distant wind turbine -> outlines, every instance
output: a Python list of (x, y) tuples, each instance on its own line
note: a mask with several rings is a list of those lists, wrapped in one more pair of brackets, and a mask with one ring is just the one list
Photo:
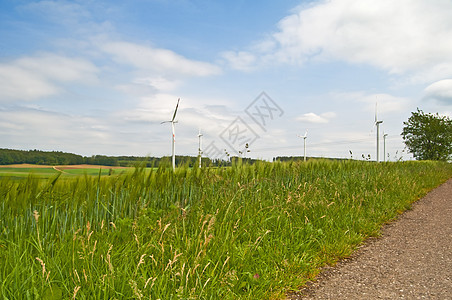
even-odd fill
[(299, 135), (297, 136), (304, 139), (304, 161), (306, 161), (306, 142), (308, 130), (306, 130), (305, 134), (302, 136)]
[(171, 121), (167, 121), (161, 122), (161, 124), (166, 123), (171, 123), (172, 133), (172, 162), (173, 172), (175, 169), (175, 123), (177, 123), (177, 121), (175, 121), (177, 111), (179, 104), (180, 98), (179, 98), (175, 109), (173, 117)]
[(386, 162), (386, 138), (388, 135), (388, 134), (383, 132), (384, 146), (384, 155), (383, 153), (384, 157), (384, 162)]
[(379, 121), (377, 115), (377, 104), (376, 102), (375, 113), (375, 125), (377, 129), (376, 132), (376, 159), (378, 163), (379, 161), (379, 125), (384, 122), (383, 121)]
[(201, 162), (202, 160), (202, 147), (201, 149), (202, 143), (202, 137), (203, 135), (201, 134), (201, 130), (199, 130), (198, 139), (199, 137), (198, 157), (199, 155), (199, 168), (203, 167), (202, 166)]

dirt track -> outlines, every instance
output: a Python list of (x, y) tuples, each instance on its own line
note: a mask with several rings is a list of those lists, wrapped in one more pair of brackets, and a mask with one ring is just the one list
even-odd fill
[(325, 268), (316, 281), (297, 293), (289, 295), (287, 299), (452, 299), (452, 178), (445, 183), (414, 204), (412, 209), (401, 215), (398, 220), (384, 227), (380, 238), (376, 238), (369, 241), (350, 258), (340, 262), (334, 267)]

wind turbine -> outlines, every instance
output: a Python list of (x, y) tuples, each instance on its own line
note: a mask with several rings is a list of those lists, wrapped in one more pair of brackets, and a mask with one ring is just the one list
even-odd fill
[(384, 146), (384, 162), (386, 162), (386, 138), (388, 135), (388, 134), (383, 132)]
[(299, 135), (297, 136), (304, 139), (304, 161), (306, 161), (306, 142), (308, 130), (307, 129), (304, 135), (305, 136), (301, 136)]
[(201, 130), (199, 130), (198, 139), (199, 137), (198, 157), (199, 155), (199, 168), (201, 168), (202, 164), (201, 165), (202, 157), (202, 152), (201, 148), (202, 142), (202, 137), (203, 135), (201, 134)]
[(172, 163), (173, 171), (175, 171), (175, 123), (178, 123), (175, 120), (176, 115), (179, 104), (180, 98), (179, 98), (175, 109), (173, 117), (171, 121), (167, 121), (161, 122), (161, 124), (166, 123), (171, 123), (172, 133)]
[(379, 121), (377, 115), (377, 104), (376, 102), (375, 117), (375, 124), (377, 129), (376, 132), (376, 159), (378, 163), (379, 161), (379, 125), (384, 122), (383, 121)]

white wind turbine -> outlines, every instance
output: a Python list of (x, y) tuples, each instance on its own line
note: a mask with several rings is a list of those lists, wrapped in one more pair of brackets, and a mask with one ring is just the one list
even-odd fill
[(201, 131), (200, 129), (198, 134), (199, 142), (198, 152), (199, 160), (199, 168), (201, 168), (202, 164), (201, 165), (202, 157), (202, 138), (203, 134), (202, 136)]
[(384, 162), (386, 162), (386, 138), (388, 135), (388, 134), (383, 132), (384, 146)]
[(304, 161), (306, 161), (306, 142), (308, 130), (306, 130), (304, 135), (302, 136), (299, 135), (297, 136), (304, 139)]
[(179, 98), (175, 109), (173, 117), (171, 121), (167, 121), (161, 122), (161, 124), (166, 123), (171, 123), (172, 133), (172, 162), (173, 172), (175, 169), (175, 123), (178, 123), (175, 120), (176, 115), (180, 99), (181, 98)]
[(377, 115), (377, 104), (376, 102), (375, 115), (375, 125), (377, 130), (376, 131), (376, 161), (379, 162), (379, 125), (384, 122), (383, 121), (379, 121)]

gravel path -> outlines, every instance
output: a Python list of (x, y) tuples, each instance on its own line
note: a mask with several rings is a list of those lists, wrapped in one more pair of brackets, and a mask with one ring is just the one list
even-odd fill
[(397, 221), (384, 226), (381, 237), (372, 239), (357, 251), (351, 258), (341, 261), (334, 267), (327, 267), (318, 277), (316, 282), (310, 283), (302, 290), (295, 294), (289, 295), (287, 299), (293, 300), (298, 299), (452, 299), (452, 178), (414, 204), (410, 210), (401, 215)]

